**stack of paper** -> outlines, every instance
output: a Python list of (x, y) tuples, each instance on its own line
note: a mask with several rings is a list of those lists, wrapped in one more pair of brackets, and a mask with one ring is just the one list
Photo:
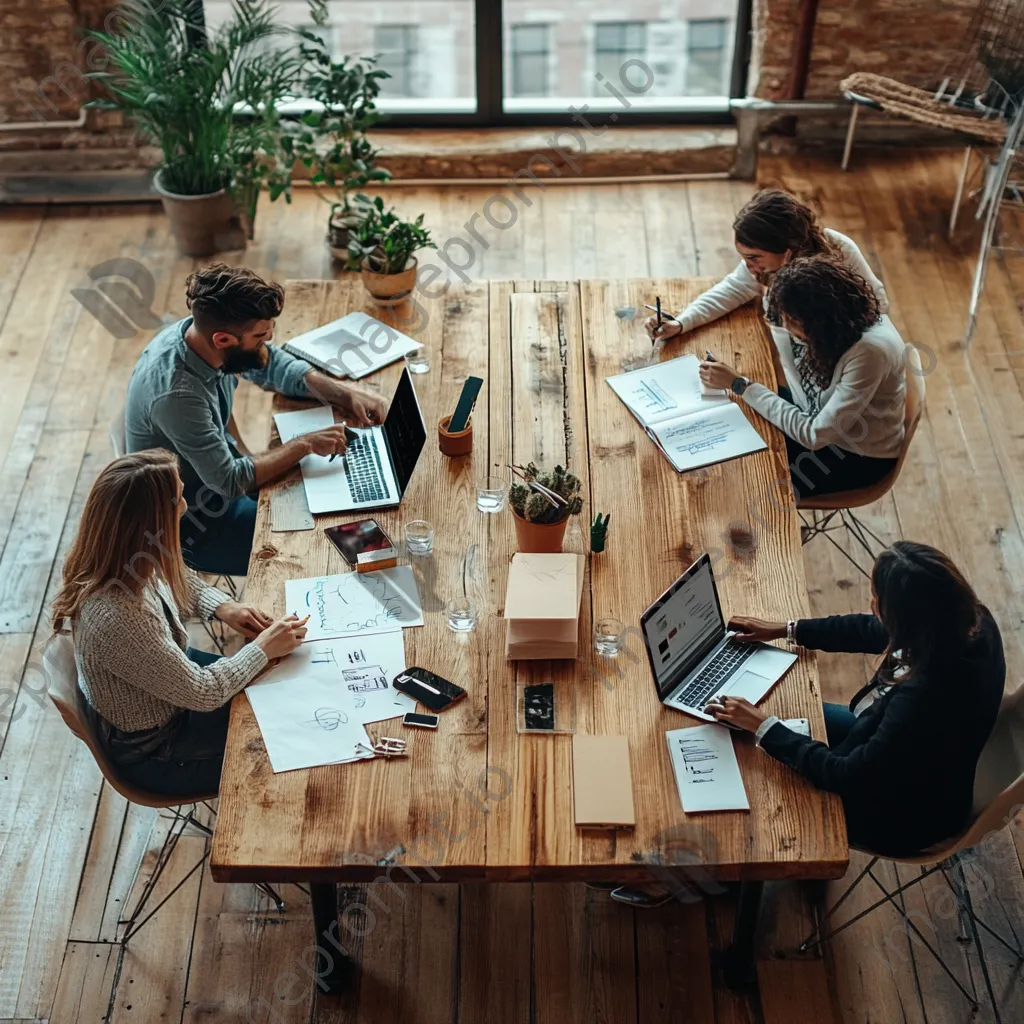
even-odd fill
[(504, 615), (508, 623), (506, 645), (506, 657), (511, 660), (576, 658), (578, 653), (578, 625), (583, 586), (585, 562), (583, 555), (567, 553), (544, 554), (536, 553), (516, 553), (513, 557), (508, 578)]

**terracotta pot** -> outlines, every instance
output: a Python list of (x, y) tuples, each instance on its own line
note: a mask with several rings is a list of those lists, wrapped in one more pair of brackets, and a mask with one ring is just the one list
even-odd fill
[(363, 260), (361, 272), (364, 286), (376, 303), (383, 305), (406, 298), (410, 295), (414, 287), (418, 262), (416, 258), (412, 257), (402, 272), (391, 274), (380, 274), (369, 269), (367, 261)]
[(532, 553), (556, 553), (561, 551), (565, 532), (568, 522), (568, 517), (558, 522), (550, 524), (535, 523), (520, 517), (513, 508), (512, 512), (516, 528), (518, 548), (521, 552)]
[(446, 430), (451, 419), (451, 415), (447, 415), (440, 420), (438, 426), (438, 442), (439, 450), (445, 455), (451, 457), (460, 457), (471, 453), (473, 436), (471, 419), (466, 429), (453, 433)]
[(204, 257), (225, 250), (244, 249), (246, 245), (246, 231), (237, 212), (235, 202), (225, 190), (198, 196), (179, 195), (166, 191), (161, 184), (161, 176), (159, 171), (153, 179), (153, 188), (159, 194), (172, 231), (182, 253), (187, 256)]

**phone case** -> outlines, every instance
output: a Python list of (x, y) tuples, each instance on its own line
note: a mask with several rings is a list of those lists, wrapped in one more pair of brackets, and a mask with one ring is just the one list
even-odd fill
[(413, 666), (398, 674), (392, 682), (394, 689), (410, 696), (433, 712), (439, 712), (465, 695), (465, 689), (423, 668)]

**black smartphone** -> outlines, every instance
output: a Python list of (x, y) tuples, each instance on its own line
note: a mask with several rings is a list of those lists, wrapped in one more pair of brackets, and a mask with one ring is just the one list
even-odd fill
[(375, 519), (369, 518), (353, 522), (325, 528), (325, 534), (349, 564), (356, 567), (360, 555), (370, 553), (377, 555), (382, 559), (389, 557), (397, 557), (393, 543)]
[(524, 699), (524, 724), (527, 729), (536, 730), (554, 730), (555, 726), (554, 691), (554, 685), (550, 683), (525, 686), (523, 691)]
[(423, 668), (411, 667), (398, 674), (392, 682), (393, 687), (399, 692), (405, 693), (434, 712), (439, 712), (465, 695), (465, 689)]
[(449, 422), (447, 429), (450, 433), (457, 433), (465, 430), (468, 425), (473, 409), (483, 383), (483, 378), (471, 376), (466, 379), (455, 410)]
[(409, 712), (404, 715), (403, 722), (404, 726), (415, 727), (432, 729), (436, 729), (438, 724), (438, 715)]

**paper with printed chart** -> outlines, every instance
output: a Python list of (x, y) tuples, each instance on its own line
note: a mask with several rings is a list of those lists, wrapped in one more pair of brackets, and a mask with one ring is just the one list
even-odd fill
[(371, 744), (364, 725), (401, 716), (416, 707), (414, 699), (393, 689), (390, 681), (406, 668), (403, 635), (401, 630), (353, 638), (316, 641), (304, 644), (276, 664), (245, 690), (259, 725), (273, 770), (278, 772), (361, 759), (367, 755), (356, 751), (356, 744)]
[(725, 392), (704, 390), (699, 377), (699, 361), (694, 354), (687, 355), (606, 378), (607, 383), (633, 414), (679, 473), (765, 449), (767, 445), (750, 423), (739, 405), (730, 401)]
[(749, 803), (733, 745), (731, 731), (719, 723), (668, 731), (666, 735), (682, 807), (687, 814), (702, 812), (733, 810), (749, 810)]
[(391, 631), (424, 625), (422, 607), (414, 574), (411, 566), (404, 565), (366, 573), (351, 572), (332, 576), (285, 581), (286, 610), (301, 617), (310, 616), (307, 627), (306, 642)]

